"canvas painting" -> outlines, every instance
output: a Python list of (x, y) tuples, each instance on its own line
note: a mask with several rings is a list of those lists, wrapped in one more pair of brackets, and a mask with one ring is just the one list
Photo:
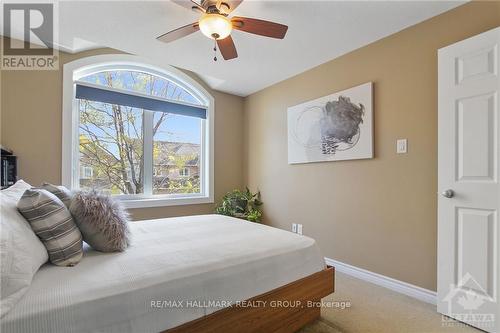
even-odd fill
[(355, 87), (288, 108), (287, 116), (288, 120), (288, 160), (289, 164), (373, 158), (373, 116), (372, 93), (372, 83), (370, 82)]

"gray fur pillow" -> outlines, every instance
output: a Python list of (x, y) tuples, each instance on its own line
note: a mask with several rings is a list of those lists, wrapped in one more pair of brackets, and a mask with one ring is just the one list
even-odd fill
[(124, 251), (128, 247), (129, 243), (128, 214), (119, 201), (115, 200), (109, 196), (95, 191), (86, 192), (82, 191), (75, 194), (71, 200), (70, 211), (83, 236), (83, 240), (96, 250), (104, 252)]

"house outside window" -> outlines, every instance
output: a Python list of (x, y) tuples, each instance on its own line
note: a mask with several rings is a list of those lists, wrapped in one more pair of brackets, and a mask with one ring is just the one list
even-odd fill
[(190, 174), (189, 169), (190, 168), (183, 168), (179, 169), (179, 176), (184, 177), (189, 177)]
[[(138, 62), (134, 56), (114, 56), (121, 58), (133, 59), (130, 61), (113, 61), (113, 56), (98, 56), (91, 59), (94, 65), (78, 67), (86, 61), (78, 61), (65, 65), (65, 105), (71, 104), (71, 114), (65, 113), (64, 132), (73, 138), (71, 147), (63, 147), (63, 180), (73, 189), (94, 189), (117, 196), (129, 207), (142, 207), (213, 202), (213, 98), (200, 86), (184, 74), (172, 68), (163, 69), (147, 63)], [(103, 57), (112, 61), (101, 62), (97, 58)]]
[(93, 176), (93, 168), (89, 166), (82, 166), (81, 169), (81, 179), (83, 179), (87, 180), (92, 178)]

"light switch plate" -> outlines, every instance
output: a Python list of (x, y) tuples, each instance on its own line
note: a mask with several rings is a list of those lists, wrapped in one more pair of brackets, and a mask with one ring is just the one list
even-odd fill
[(297, 225), (298, 224), (294, 223), (292, 225), (292, 231), (293, 233), (297, 233)]
[(304, 234), (303, 233), (303, 228), (302, 224), (298, 224), (297, 227), (297, 233), (300, 235)]
[(407, 153), (407, 139), (398, 139), (397, 142), (397, 153), (399, 154), (403, 154)]

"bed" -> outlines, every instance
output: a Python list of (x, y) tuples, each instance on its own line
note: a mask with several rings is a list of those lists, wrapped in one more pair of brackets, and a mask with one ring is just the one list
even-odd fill
[(74, 267), (59, 267), (46, 264), (38, 271), (27, 294), (2, 320), (0, 329), (3, 333), (18, 332), (206, 332), (222, 332), (238, 323), (240, 332), (260, 331), (264, 332), (293, 331), (319, 316), (319, 307), (293, 307), (282, 304), (266, 302), (265, 306), (248, 305), (240, 301), (275, 300), (318, 300), (333, 291), (333, 269), (327, 268), (314, 240), (275, 228), (218, 215), (202, 215), (143, 221), (131, 223), (132, 245), (126, 252), (105, 254), (86, 248), (83, 260)]

